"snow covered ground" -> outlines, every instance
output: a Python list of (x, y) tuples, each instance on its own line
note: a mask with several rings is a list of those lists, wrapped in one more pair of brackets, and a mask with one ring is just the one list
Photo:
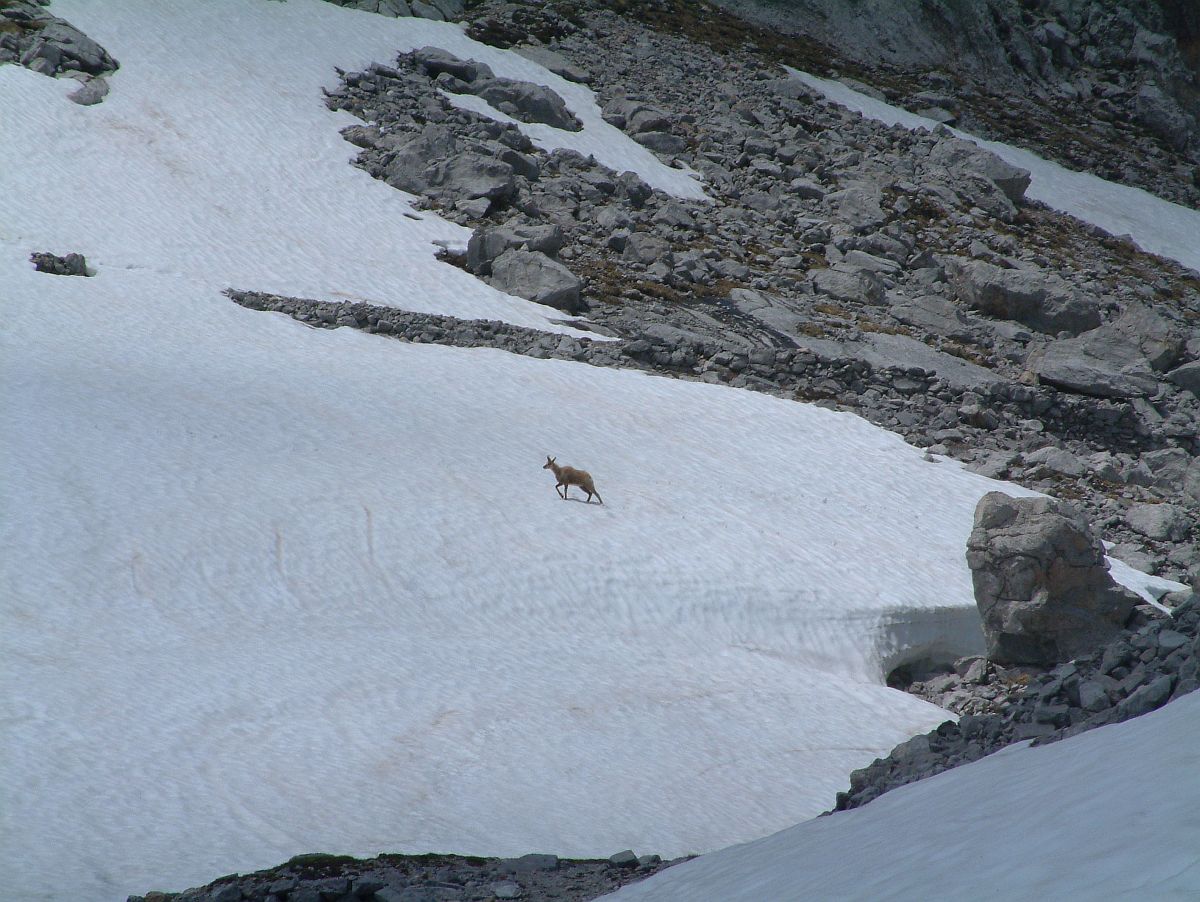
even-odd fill
[(1135, 902), (1196, 899), (1200, 889), (1200, 691), (1181, 698), (1151, 714), (1036, 749), (1022, 743), (974, 763), (889, 792), (865, 807), (806, 822), (761, 840), (708, 855), (670, 869), (604, 898), (617, 902), (800, 902), (804, 900), (871, 900), (875, 902), (922, 902), (929, 899), (1074, 900)]
[[(455, 27), (353, 13), (313, 0), (63, 2), (51, 8), (101, 41), (123, 64), (103, 105), (85, 109), (65, 100), (71, 85), (0, 66), (0, 284), (5, 314), (0, 340), (0, 683), (0, 850), (6, 899), (111, 899), (155, 886), (175, 889), (307, 852), (440, 851), (604, 855), (627, 846), (674, 856), (759, 837), (826, 808), (851, 771), (946, 713), (881, 684), (886, 669), (912, 656), (962, 653), (981, 645), (963, 549), (977, 498), (1000, 485), (921, 453), (855, 417), (741, 391), (483, 351), (403, 344), (350, 330), (322, 331), (238, 307), (219, 294), (227, 286), (378, 303), (548, 327), (555, 312), (501, 294), (432, 258), (432, 241), (463, 242), (464, 230), (409, 207), (404, 196), (357, 171), (319, 94), (336, 65), (349, 70), (429, 42), (522, 74), (533, 63), (469, 44)], [(558, 500), (543, 455), (593, 470), (604, 506)], [(33, 250), (85, 252), (98, 274), (89, 280), (36, 273), (27, 258)], [(647, 180), (689, 177), (641, 158), (625, 138), (597, 131), (597, 153), (625, 154)]]
[[(1114, 235), (1128, 235), (1145, 251), (1173, 259), (1200, 272), (1200, 212), (1165, 200), (1143, 190), (1108, 181), (1088, 173), (1073, 171), (1021, 148), (980, 138), (952, 128), (954, 134), (996, 154), (1010, 164), (1030, 170), (1032, 179), (1025, 196), (1102, 228)], [(871, 119), (912, 129), (921, 128), (933, 130), (939, 123), (863, 94), (838, 81), (824, 79), (785, 66), (789, 73), (832, 101)]]

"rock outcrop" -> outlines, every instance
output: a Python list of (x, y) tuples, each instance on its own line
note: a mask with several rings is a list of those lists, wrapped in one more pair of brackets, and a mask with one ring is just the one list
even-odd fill
[(47, 76), (71, 76), (83, 82), (82, 87), (69, 96), (71, 100), (85, 106), (99, 103), (108, 94), (109, 86), (104, 76), (117, 70), (120, 64), (99, 44), (66, 21), (53, 15), (43, 8), (44, 4), (33, 0), (6, 0), (0, 4), (0, 63), (17, 63), (31, 70)]
[(1095, 650), (1121, 631), (1140, 598), (1114, 582), (1108, 571), (1101, 542), (1092, 535), (1084, 516), (1065, 503), (1048, 498), (1015, 498), (993, 491), (980, 499), (968, 545), (967, 562), (972, 572), (976, 599), (982, 618), (989, 660), (1003, 664), (1052, 665)]
[(79, 276), (90, 276), (85, 257), (77, 253), (71, 253), (61, 256), (46, 252), (36, 252), (30, 255), (30, 259), (37, 271), (56, 275)]

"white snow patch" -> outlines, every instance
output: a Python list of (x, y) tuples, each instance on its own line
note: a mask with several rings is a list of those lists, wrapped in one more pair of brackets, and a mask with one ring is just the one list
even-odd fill
[(1042, 747), (1012, 746), (982, 760), (894, 790), (858, 809), (805, 822), (767, 838), (700, 857), (605, 897), (613, 902), (796, 902), (819, 899), (921, 902), (928, 899), (1095, 900), (1195, 899), (1200, 896), (1200, 823), (1196, 802), (1200, 797), (1200, 692), (1195, 692), (1147, 715)]
[[(1088, 173), (1073, 171), (1026, 150), (1002, 143), (983, 139), (956, 129), (949, 129), (957, 136), (994, 153), (1009, 163), (1030, 171), (1032, 179), (1026, 196), (1097, 226), (1114, 235), (1128, 235), (1145, 251), (1173, 259), (1194, 270), (1200, 271), (1200, 212), (1163, 199), (1143, 190), (1108, 181)], [(825, 79), (785, 66), (790, 74), (833, 102), (874, 120), (911, 129), (933, 130), (941, 124), (856, 91), (839, 81)]]

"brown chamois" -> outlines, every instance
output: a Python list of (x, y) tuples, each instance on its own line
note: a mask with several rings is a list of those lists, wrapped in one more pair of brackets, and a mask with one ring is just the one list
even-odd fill
[(591, 475), (585, 471), (557, 464), (554, 458), (547, 456), (547, 462), (542, 469), (552, 470), (557, 480), (555, 488), (556, 492), (562, 487), (561, 497), (567, 501), (567, 492), (570, 485), (577, 485), (587, 493), (586, 503), (590, 503), (593, 494), (603, 505), (603, 500), (595, 488)]

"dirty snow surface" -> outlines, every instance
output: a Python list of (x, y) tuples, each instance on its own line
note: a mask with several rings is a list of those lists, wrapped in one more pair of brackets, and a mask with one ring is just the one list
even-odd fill
[[(351, 330), (322, 331), (236, 306), (220, 294), (228, 286), (324, 298), (345, 298), (553, 329), (555, 312), (502, 294), (433, 258), (434, 242), (463, 243), (466, 234), (357, 170), (320, 93), (337, 65), (349, 70), (427, 43), (486, 60), (498, 73), (531, 76), (529, 61), (471, 43), (453, 26), (350, 12), (316, 0), (59, 2), (51, 8), (99, 41), (123, 63), (103, 104), (85, 109), (66, 100), (71, 84), (0, 66), (0, 298), (0, 511), (0, 895), (16, 900), (115, 900), (151, 888), (178, 889), (310, 851), (605, 855), (627, 847), (674, 856), (758, 838), (825, 809), (850, 772), (947, 713), (882, 685), (886, 669), (913, 656), (963, 654), (982, 645), (963, 551), (977, 498), (1000, 485), (921, 453), (855, 417), (742, 391), (482, 350), (407, 345)], [(696, 186), (619, 135), (595, 129), (596, 152), (681, 195)], [(604, 506), (557, 498), (544, 455), (592, 470)], [(84, 252), (97, 275), (76, 279), (34, 272), (28, 256), (35, 250)], [(591, 98), (540, 72), (579, 109)]]

